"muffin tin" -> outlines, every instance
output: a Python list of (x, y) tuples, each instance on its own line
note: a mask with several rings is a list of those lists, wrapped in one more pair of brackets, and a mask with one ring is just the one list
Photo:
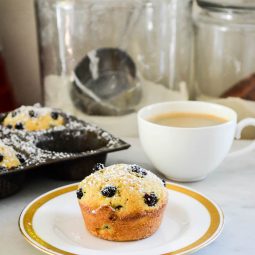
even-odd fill
[[(94, 125), (78, 119), (76, 117), (57, 111), (65, 118), (65, 125), (56, 127), (42, 131), (27, 131), (7, 128), (0, 124), (0, 140), (5, 144), (14, 148), (17, 152), (23, 156), (25, 162), (18, 167), (12, 169), (0, 171), (0, 198), (10, 195), (18, 191), (22, 186), (26, 177), (30, 170), (34, 169), (38, 169), (55, 178), (69, 180), (80, 180), (91, 173), (93, 167), (97, 162), (105, 163), (107, 153), (127, 149), (130, 145), (98, 127)], [(0, 114), (0, 123), (2, 122), (8, 113)]]

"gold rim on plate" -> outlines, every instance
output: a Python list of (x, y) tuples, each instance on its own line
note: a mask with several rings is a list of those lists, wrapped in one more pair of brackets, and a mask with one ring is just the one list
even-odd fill
[[(76, 191), (78, 184), (70, 184), (72, 185), (65, 186), (49, 192), (42, 196), (38, 198), (25, 208), (22, 212), (19, 219), (19, 228), (22, 234), (29, 243), (36, 248), (43, 252), (47, 254), (53, 255), (57, 254), (70, 255), (78, 255), (60, 249), (46, 242), (38, 236), (33, 227), (33, 218), (36, 212), (42, 205), (46, 203), (50, 200), (54, 198), (69, 192)], [(197, 251), (199, 249), (207, 245), (211, 242), (216, 239), (221, 232), (223, 227), (223, 214), (222, 210), (217, 207), (214, 203), (207, 198), (201, 194), (191, 189), (175, 184), (171, 183), (167, 183), (166, 186), (169, 190), (172, 190), (186, 195), (196, 200), (202, 204), (207, 210), (210, 216), (210, 224), (205, 234), (193, 243), (182, 248), (168, 253), (164, 253), (164, 255), (169, 255), (184, 254)]]

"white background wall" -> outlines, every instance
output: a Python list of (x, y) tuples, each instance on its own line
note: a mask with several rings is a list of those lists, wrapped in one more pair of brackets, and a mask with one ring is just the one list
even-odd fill
[(18, 103), (27, 104), (31, 104), (40, 101), (41, 97), (41, 92), (39, 78), (39, 70), (36, 37), (36, 32), (34, 14), (33, 0), (0, 0), (0, 35), (9, 74)]

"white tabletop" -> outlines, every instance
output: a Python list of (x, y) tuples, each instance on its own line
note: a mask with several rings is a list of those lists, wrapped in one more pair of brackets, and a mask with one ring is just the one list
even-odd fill
[[(225, 226), (223, 232), (219, 238), (207, 247), (196, 253), (199, 255), (232, 255), (255, 254), (255, 156), (255, 151), (237, 158), (229, 159), (224, 161), (221, 166), (206, 179), (200, 182), (185, 184), (205, 194), (217, 202), (223, 209), (225, 216)], [(18, 220), (20, 212), (28, 203), (39, 195), (54, 188), (70, 183), (71, 182), (51, 180), (46, 177), (38, 176), (28, 180), (24, 188), (18, 193), (8, 198), (0, 200), (0, 254), (19, 255), (38, 255), (42, 253), (31, 246), (26, 242), (20, 233), (18, 227)], [(153, 169), (151, 164), (144, 154), (137, 138), (124, 139), (133, 146), (128, 150), (110, 154), (108, 155), (107, 165), (118, 162), (131, 163), (137, 163), (148, 169)], [(238, 142), (233, 146), (238, 147), (246, 145), (247, 142)]]

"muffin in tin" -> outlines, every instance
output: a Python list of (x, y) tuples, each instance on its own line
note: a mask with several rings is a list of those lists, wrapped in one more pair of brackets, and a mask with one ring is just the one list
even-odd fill
[(2, 125), (8, 128), (13, 129), (31, 131), (37, 131), (46, 130), (55, 127), (64, 125), (65, 120), (63, 116), (57, 111), (50, 108), (44, 107), (40, 107), (39, 105), (35, 105), (33, 106), (22, 106), (19, 108), (11, 112), (9, 112), (2, 122)]
[(165, 182), (160, 179), (154, 174), (149, 171), (144, 169), (137, 165), (118, 164), (106, 167), (101, 164), (96, 166), (95, 172), (88, 176), (78, 185), (77, 196), (85, 224), (90, 233), (105, 240), (124, 241), (139, 240), (150, 236), (159, 228), (162, 218), (164, 210), (167, 204), (168, 196), (167, 190), (165, 187)]
[(22, 155), (16, 152), (12, 147), (8, 146), (1, 142), (0, 143), (0, 172), (2, 171), (6, 171), (10, 169), (18, 167), (22, 164), (23, 164), (25, 160)]

